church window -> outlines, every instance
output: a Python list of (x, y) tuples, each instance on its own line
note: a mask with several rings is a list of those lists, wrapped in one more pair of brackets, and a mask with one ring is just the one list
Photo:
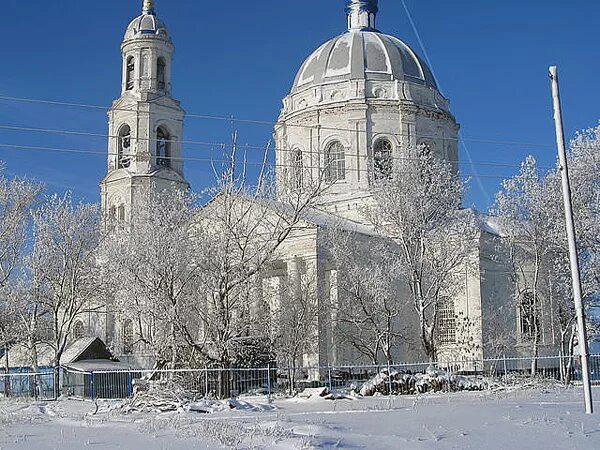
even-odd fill
[(164, 90), (166, 86), (166, 63), (164, 59), (165, 58), (160, 57), (157, 61), (157, 73), (158, 89), (160, 90)]
[(125, 168), (129, 167), (131, 160), (131, 156), (130, 152), (131, 148), (131, 131), (129, 125), (124, 125), (120, 130), (118, 134), (117, 159), (117, 169)]
[(126, 65), (126, 90), (132, 90), (134, 87), (134, 82), (135, 62), (134, 57), (131, 56), (127, 58)]
[(346, 172), (345, 149), (342, 143), (338, 141), (334, 141), (326, 147), (325, 156), (325, 179), (329, 182), (334, 182), (344, 180), (346, 176)]
[(386, 139), (380, 139), (375, 142), (373, 150), (374, 162), (374, 176), (375, 180), (388, 180), (392, 178), (393, 172), (393, 167), (392, 144)]
[(120, 221), (124, 221), (125, 219), (125, 205), (121, 204), (118, 208), (118, 220)]
[(123, 354), (131, 354), (133, 351), (133, 323), (131, 319), (127, 319), (123, 322), (122, 331), (122, 346)]
[(157, 131), (156, 144), (156, 159), (157, 165), (161, 166), (170, 167), (170, 137), (167, 131), (163, 128), (159, 127)]
[(519, 306), (520, 330), (522, 337), (529, 338), (533, 338), (535, 335), (540, 333), (539, 318), (534, 295), (531, 291), (524, 291), (521, 295)]
[(114, 205), (110, 207), (109, 212), (109, 219), (112, 221), (116, 220), (117, 209)]
[(440, 304), (437, 311), (437, 319), (438, 337), (440, 345), (446, 345), (456, 343), (456, 318), (454, 300), (446, 298), (441, 300)]
[(297, 149), (292, 152), (292, 184), (293, 188), (297, 189), (301, 189), (303, 185), (303, 154), (301, 150)]
[(74, 323), (73, 328), (73, 339), (76, 340), (83, 338), (85, 333), (85, 331), (83, 321), (79, 320)]

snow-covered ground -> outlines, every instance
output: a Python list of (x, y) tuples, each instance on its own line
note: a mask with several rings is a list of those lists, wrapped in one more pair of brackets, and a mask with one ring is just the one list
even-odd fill
[[(579, 387), (566, 390), (518, 390), (507, 392), (479, 392), (334, 400), (308, 399), (275, 400), (271, 406), (262, 398), (245, 399), (232, 409), (227, 405), (207, 405), (212, 412), (131, 413), (125, 414), (112, 403), (100, 403), (96, 415), (94, 403), (70, 400), (42, 403), (11, 402), (0, 400), (0, 449), (141, 449), (145, 450), (172, 449), (266, 448), (273, 449), (345, 448), (358, 449), (448, 449), (452, 448), (471, 449), (600, 449), (600, 414), (585, 416)], [(596, 398), (600, 398), (600, 389), (594, 389)]]

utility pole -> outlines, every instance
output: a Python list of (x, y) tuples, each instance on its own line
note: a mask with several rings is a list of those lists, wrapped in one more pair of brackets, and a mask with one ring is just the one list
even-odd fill
[(549, 70), (552, 83), (552, 92), (557, 143), (562, 183), (562, 188), (568, 241), (574, 300), (577, 319), (578, 337), (578, 344), (581, 355), (582, 377), (584, 392), (585, 409), (587, 414), (593, 414), (593, 405), (591, 389), (589, 365), (589, 352), (586, 329), (585, 314), (583, 307), (580, 272), (576, 245), (576, 241), (568, 166), (565, 144), (558, 75), (558, 70), (557, 66), (551, 66)]

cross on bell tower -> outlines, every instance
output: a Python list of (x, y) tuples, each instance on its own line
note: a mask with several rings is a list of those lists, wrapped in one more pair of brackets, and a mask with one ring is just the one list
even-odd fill
[(129, 220), (137, 202), (144, 200), (136, 194), (145, 188), (168, 189), (185, 189), (189, 187), (183, 172), (182, 147), (184, 112), (178, 101), (171, 97), (171, 70), (173, 55), (175, 49), (165, 24), (156, 15), (154, 0), (144, 0), (141, 14), (128, 25), (121, 47), (122, 55), (122, 76), (121, 97), (114, 101), (109, 113), (108, 173), (101, 184), (102, 206), (104, 214), (119, 220)]

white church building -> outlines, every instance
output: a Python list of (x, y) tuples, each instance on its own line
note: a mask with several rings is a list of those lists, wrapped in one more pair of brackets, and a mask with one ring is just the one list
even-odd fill
[[(427, 64), (402, 40), (377, 30), (378, 0), (351, 0), (347, 8), (347, 31), (321, 45), (301, 64), (275, 126), (277, 177), (279, 183), (302, 183), (303, 178), (316, 177), (321, 167), (328, 167), (326, 174), (331, 184), (319, 200), (320, 210), (306, 220), (303, 234), (291, 237), (279, 250), (273, 271), (262, 280), (263, 291), (273, 294), (285, 278), (302, 271), (314, 274), (316, 295), (322, 303), (338, 302), (336, 283), (341, 275), (332, 263), (323, 236), (332, 217), (339, 217), (367, 248), (372, 235), (359, 211), (373, 199), (371, 191), (375, 177), (393, 175), (393, 161), (406, 146), (426, 145), (433, 153), (458, 167), (458, 125)], [(172, 97), (172, 61), (174, 46), (168, 29), (156, 13), (154, 1), (144, 0), (142, 14), (128, 25), (122, 44), (122, 92), (109, 111), (109, 136), (107, 173), (101, 184), (101, 201), (104, 214), (126, 221), (144, 199), (138, 192), (152, 184), (163, 189), (187, 189), (183, 160), (183, 128), (185, 114), (178, 101)], [(520, 332), (519, 311), (513, 299), (513, 286), (497, 254), (499, 234), (482, 220), (476, 271), (465, 275), (461, 287), (440, 320), (440, 358), (464, 358), (456, 316), (467, 317), (474, 324), (469, 329), (473, 344), (469, 356), (480, 360), (497, 355), (484, 337), (500, 326), (515, 334)], [(299, 364), (337, 365), (362, 362), (354, 350), (336, 342), (335, 317), (320, 313), (316, 326), (315, 351), (303, 356)], [(111, 346), (120, 360), (136, 360), (141, 365), (148, 365), (143, 349), (132, 346), (130, 330), (112, 317), (109, 308), (102, 318), (94, 317), (86, 326)], [(419, 340), (401, 345), (394, 359), (398, 361), (414, 361), (424, 357)]]

